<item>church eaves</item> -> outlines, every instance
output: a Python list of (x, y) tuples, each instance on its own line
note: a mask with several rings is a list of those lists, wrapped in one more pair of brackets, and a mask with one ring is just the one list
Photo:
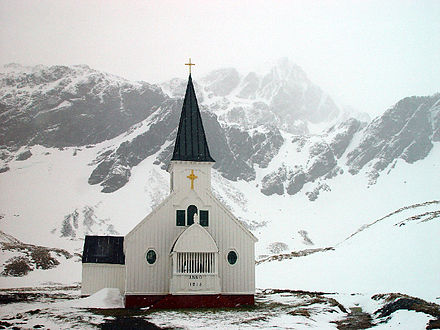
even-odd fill
[(173, 155), (171, 160), (207, 162), (216, 162), (210, 155), (208, 146), (197, 101), (192, 79), (190, 73), (186, 91), (181, 114), (177, 135), (174, 148)]

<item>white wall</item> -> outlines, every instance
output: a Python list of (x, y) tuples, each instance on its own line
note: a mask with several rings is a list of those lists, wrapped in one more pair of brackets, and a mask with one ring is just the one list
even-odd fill
[(91, 295), (104, 288), (118, 288), (123, 295), (125, 288), (125, 265), (84, 263), (82, 265), (82, 278), (81, 295)]

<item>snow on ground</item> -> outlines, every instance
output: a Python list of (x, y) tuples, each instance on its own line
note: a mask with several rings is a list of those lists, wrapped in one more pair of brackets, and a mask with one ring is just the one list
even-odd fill
[(182, 310), (153, 310), (145, 309), (137, 310), (121, 309), (121, 298), (118, 289), (104, 289), (89, 298), (79, 298), (79, 287), (47, 287), (16, 290), (0, 290), (0, 298), (4, 304), (0, 312), (0, 325), (8, 327), (69, 329), (74, 328), (84, 329), (109, 328), (114, 329), (133, 328), (140, 329), (144, 328), (155, 329), (162, 327), (184, 329), (305, 329), (334, 329), (343, 325), (351, 329), (367, 328), (371, 327), (381, 329), (395, 328), (404, 329), (423, 329), (434, 317), (425, 313), (406, 310), (398, 310), (386, 317), (378, 317), (376, 312), (382, 307), (384, 302), (361, 294), (351, 295), (284, 290), (284, 291), (267, 290), (257, 293), (255, 306), (243, 308)]
[[(294, 258), (289, 260), (267, 262), (257, 266), (257, 287), (263, 288), (267, 287), (288, 288), (344, 293), (353, 293), (360, 292), (372, 295), (377, 292), (401, 292), (420, 297), (424, 299), (439, 303), (440, 281), (440, 258), (438, 220), (424, 223), (413, 223), (400, 227), (395, 226), (400, 217), (394, 216), (357, 235), (338, 246), (334, 251), (321, 252), (305, 257)], [(275, 282), (273, 274), (277, 274)]]
[(94, 308), (105, 309), (124, 308), (124, 299), (120, 292), (118, 288), (105, 288), (88, 297), (80, 298), (75, 300), (71, 300), (60, 303), (59, 306), (69, 307), (84, 308)]
[(390, 329), (409, 330), (420, 329), (424, 329), (430, 318), (429, 315), (412, 311), (402, 310), (398, 310), (400, 311), (396, 311), (391, 320), (386, 323), (378, 325), (374, 327), (375, 330)]

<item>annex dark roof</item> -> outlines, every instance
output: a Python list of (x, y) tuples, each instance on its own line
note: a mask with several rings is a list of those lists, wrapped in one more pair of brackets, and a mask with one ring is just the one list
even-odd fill
[(179, 125), (172, 158), (171, 160), (210, 162), (216, 162), (210, 155), (201, 117), (191, 76), (190, 74), (183, 104)]
[(123, 250), (123, 245), (124, 237), (118, 236), (86, 236), (85, 239), (82, 259), (82, 263), (95, 263), (118, 264), (125, 264), (125, 256)]

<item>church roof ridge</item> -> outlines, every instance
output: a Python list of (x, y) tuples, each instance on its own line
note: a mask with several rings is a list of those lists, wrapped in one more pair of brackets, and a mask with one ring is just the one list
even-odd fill
[(188, 82), (182, 108), (177, 135), (174, 148), (172, 159), (173, 160), (207, 162), (215, 162), (215, 160), (211, 157), (208, 146), (204, 129), (200, 112), (197, 101), (196, 95), (192, 81), (191, 73), (189, 75)]

